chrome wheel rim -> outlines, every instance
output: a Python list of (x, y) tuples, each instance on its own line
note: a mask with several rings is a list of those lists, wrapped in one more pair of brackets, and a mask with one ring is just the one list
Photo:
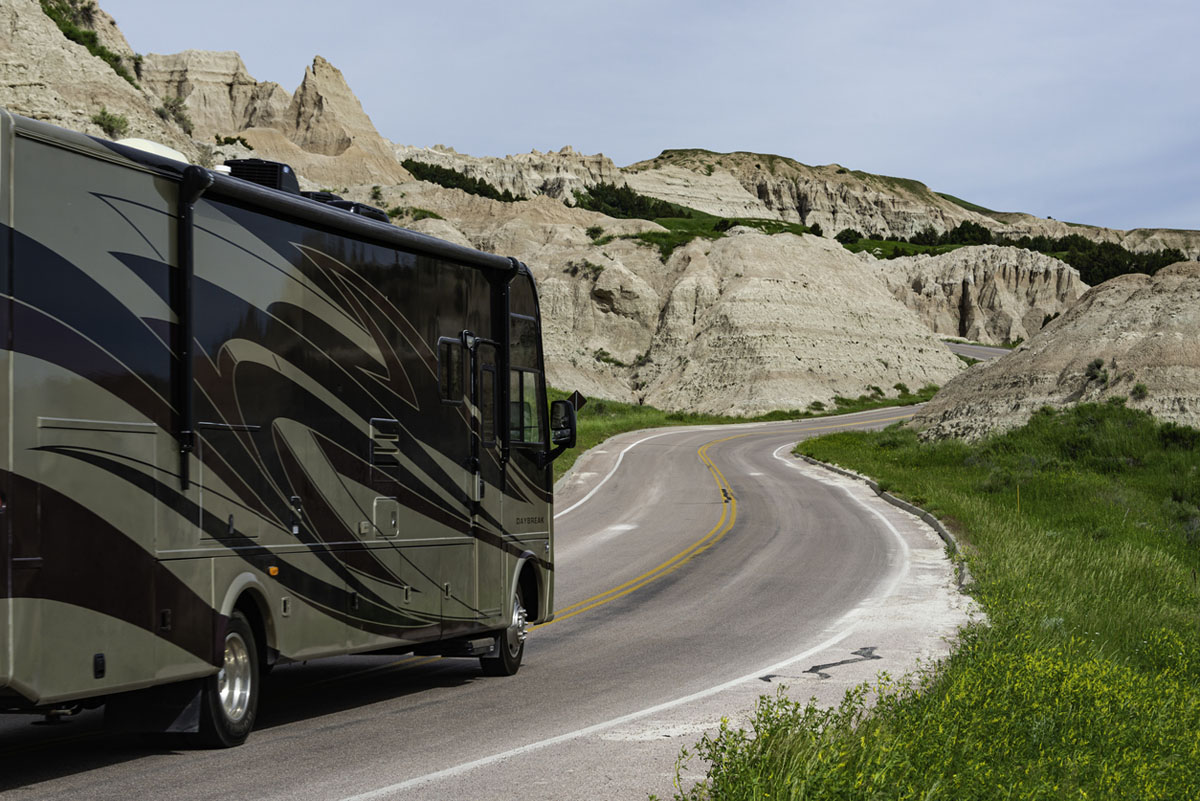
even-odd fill
[(521, 603), (521, 599), (517, 597), (514, 601), (512, 621), (506, 632), (506, 645), (510, 656), (515, 658), (520, 652), (528, 633), (528, 622), (526, 610)]
[(240, 722), (247, 713), (251, 689), (252, 675), (252, 667), (247, 643), (241, 635), (232, 631), (226, 636), (224, 661), (217, 678), (220, 701), (226, 718), (231, 722)]

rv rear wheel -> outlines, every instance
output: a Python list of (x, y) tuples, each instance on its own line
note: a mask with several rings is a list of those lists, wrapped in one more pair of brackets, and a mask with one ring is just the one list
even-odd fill
[(491, 676), (510, 676), (515, 674), (521, 665), (528, 629), (527, 611), (523, 603), (523, 596), (520, 584), (518, 584), (513, 600), (510, 624), (498, 637), (497, 646), (498, 654), (493, 657), (480, 657), (481, 666), (485, 674)]
[(258, 700), (260, 675), (259, 654), (253, 631), (244, 615), (238, 610), (229, 618), (224, 645), (223, 663), (218, 673), (204, 680), (201, 711), (200, 742), (211, 747), (232, 747), (244, 742), (254, 725)]

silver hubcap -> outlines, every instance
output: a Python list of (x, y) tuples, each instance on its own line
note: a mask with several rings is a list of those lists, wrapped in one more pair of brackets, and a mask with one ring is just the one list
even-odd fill
[(218, 674), (218, 683), (219, 695), (225, 716), (231, 722), (239, 722), (246, 716), (251, 690), (252, 670), (249, 652), (246, 642), (240, 634), (232, 632), (226, 636), (224, 662)]
[(514, 598), (512, 621), (506, 632), (506, 643), (509, 655), (515, 658), (520, 651), (528, 633), (528, 623), (526, 610), (521, 603), (520, 598)]

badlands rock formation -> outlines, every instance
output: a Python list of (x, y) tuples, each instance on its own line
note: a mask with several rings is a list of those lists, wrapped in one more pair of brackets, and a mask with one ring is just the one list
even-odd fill
[(240, 56), (232, 51), (219, 52), (188, 50), (172, 55), (149, 54), (144, 57), (141, 83), (159, 98), (182, 98), (194, 127), (193, 134), (199, 141), (212, 142), (215, 135), (232, 136), (248, 127), (269, 126), (282, 121), (291, 102), (291, 95), (275, 82), (260, 83), (250, 76)]
[(898, 299), (918, 314), (924, 323), (937, 333), (992, 344), (1028, 339), (1047, 322), (1072, 306), (1088, 287), (1080, 281), (1078, 271), (1063, 262), (1043, 254), (1012, 247), (977, 246), (962, 248), (936, 256), (923, 255), (882, 260), (869, 259), (868, 266)]
[(584, 155), (567, 146), (556, 152), (542, 152), (534, 150), (526, 154), (509, 155), (502, 158), (490, 157), (474, 157), (458, 153), (452, 148), (441, 145), (426, 147), (395, 145), (394, 154), (401, 161), (408, 159), (457, 170), (473, 178), (484, 180), (502, 192), (508, 190), (515, 196), (533, 197), (543, 195), (569, 202), (573, 202), (574, 192), (601, 182), (623, 185), (625, 181), (621, 172), (611, 160), (602, 154)]
[[(962, 365), (909, 310), (889, 294), (855, 256), (828, 239), (812, 236), (767, 236), (746, 228), (733, 228), (728, 237), (714, 241), (699, 239), (676, 250), (664, 265), (656, 249), (625, 236), (661, 228), (645, 220), (616, 220), (543, 197), (509, 205), (415, 182), (383, 190), (385, 204), (406, 203), (434, 211), (446, 220), (424, 219), (412, 225), (417, 230), (524, 260), (535, 271), (544, 318), (549, 379), (555, 386), (577, 388), (590, 395), (671, 409), (750, 414), (781, 408), (802, 409), (815, 400), (828, 404), (836, 394), (855, 397), (877, 386), (892, 396), (899, 381), (914, 389), (928, 383), (941, 384), (961, 371)], [(598, 245), (585, 231), (593, 225), (604, 229)], [(353, 187), (349, 196), (363, 198), (369, 187)]]
[(342, 185), (352, 183), (396, 184), (410, 177), (393, 156), (390, 145), (377, 131), (338, 69), (317, 55), (293, 96), (274, 83), (258, 83), (249, 75), (237, 53), (214, 53), (194, 50), (167, 56), (147, 54), (143, 67), (144, 81), (163, 97), (181, 97), (202, 141), (212, 141), (213, 135), (242, 136), (254, 147), (258, 157), (287, 162), (310, 182)]
[[(1120, 230), (1070, 224), (1025, 214), (969, 209), (917, 181), (849, 170), (836, 164), (813, 167), (779, 156), (741, 152), (718, 153), (702, 150), (667, 150), (656, 158), (623, 168), (627, 183), (639, 192), (722, 216), (753, 216), (819, 225), (828, 237), (845, 228), (892, 237), (909, 237), (929, 226), (942, 233), (968, 220), (1010, 237), (1045, 235), (1056, 238), (1078, 233), (1093, 240), (1115, 242), (1137, 252), (1176, 247), (1189, 258), (1200, 258), (1200, 232), (1159, 229)], [(743, 190), (728, 192), (732, 180)]]
[[(112, 114), (126, 117), (129, 127), (126, 136), (146, 138), (162, 142), (195, 159), (200, 154), (196, 145), (175, 126), (164, 121), (153, 111), (160, 101), (151, 94), (135, 87), (119, 76), (106, 62), (90, 54), (84, 46), (68, 40), (42, 9), (38, 0), (0, 0), (0, 106), (18, 114), (94, 135), (106, 135), (92, 119), (102, 108)], [(92, 23), (101, 39), (115, 52), (130, 56), (128, 45), (108, 16), (96, 8)]]
[(1159, 418), (1193, 426), (1200, 426), (1200, 263), (1184, 262), (1164, 268), (1152, 277), (1138, 274), (1120, 276), (1092, 288), (1068, 311), (1016, 351), (992, 362), (976, 365), (947, 385), (913, 420), (927, 436), (976, 438), (1023, 424), (1039, 407), (1103, 401), (1117, 396)]

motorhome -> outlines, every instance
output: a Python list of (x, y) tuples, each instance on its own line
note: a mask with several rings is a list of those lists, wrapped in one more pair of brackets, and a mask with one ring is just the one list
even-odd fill
[(237, 745), (252, 729), (262, 676), (276, 663), (387, 650), (478, 658), (485, 674), (513, 675), (521, 664), (528, 627), (554, 614), (552, 459), (574, 441), (574, 407), (560, 400), (547, 409), (539, 301), (530, 269), (519, 262), (401, 229), (354, 205), (304, 196), (288, 166), (253, 159), (220, 171), (0, 112), (0, 659), (0, 710), (62, 714), (103, 703), (116, 724), (190, 733), (215, 746)]

